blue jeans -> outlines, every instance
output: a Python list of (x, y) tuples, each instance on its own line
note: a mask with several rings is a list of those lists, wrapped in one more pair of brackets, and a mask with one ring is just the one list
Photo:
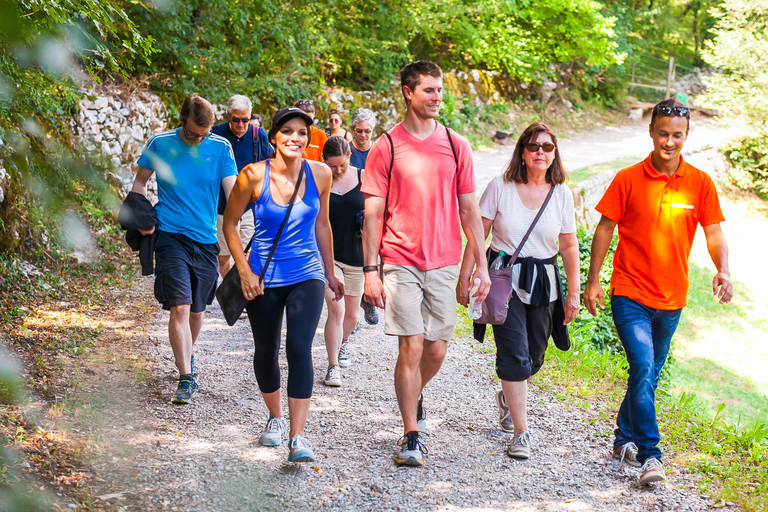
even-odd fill
[(614, 322), (626, 354), (629, 365), (628, 387), (617, 417), (614, 446), (622, 446), (629, 442), (634, 442), (638, 448), (637, 460), (642, 463), (648, 458), (653, 457), (661, 460), (661, 451), (658, 447), (660, 436), (657, 422), (655, 404), (655, 394), (660, 374), (668, 354), (672, 338), (680, 318), (682, 309), (667, 311), (650, 308), (633, 299), (614, 295), (611, 300)]

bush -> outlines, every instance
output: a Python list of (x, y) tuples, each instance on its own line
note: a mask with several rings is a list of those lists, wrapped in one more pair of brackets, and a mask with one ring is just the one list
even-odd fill
[(768, 198), (768, 135), (746, 137), (728, 142), (721, 149), (733, 168), (730, 178), (735, 185), (743, 189), (753, 191), (764, 198)]

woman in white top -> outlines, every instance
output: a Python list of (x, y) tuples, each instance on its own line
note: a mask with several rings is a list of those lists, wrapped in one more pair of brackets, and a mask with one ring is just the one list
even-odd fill
[[(531, 442), (527, 422), (526, 404), (528, 381), (542, 366), (549, 338), (553, 331), (553, 317), (561, 292), (556, 260), (558, 249), (562, 256), (567, 278), (568, 294), (565, 298), (563, 326), (576, 319), (580, 306), (579, 253), (572, 193), (565, 183), (567, 178), (558, 153), (556, 135), (543, 123), (533, 123), (523, 132), (517, 142), (510, 162), (503, 173), (489, 184), (479, 203), (486, 236), (493, 232), (488, 261), (491, 265), (502, 251), (506, 254), (504, 264), (510, 264), (509, 259), (521, 241), (552, 188), (552, 197), (512, 267), (512, 292), (505, 324), (492, 326), (497, 350), (496, 369), (503, 386), (496, 396), (502, 430), (515, 434), (506, 453), (515, 458), (529, 458)], [(457, 300), (467, 306), (474, 259), (470, 251), (465, 251), (457, 290)]]

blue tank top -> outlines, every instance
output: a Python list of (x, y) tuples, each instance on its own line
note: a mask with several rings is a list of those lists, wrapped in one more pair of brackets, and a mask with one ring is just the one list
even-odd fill
[[(264, 279), (267, 287), (285, 286), (312, 279), (325, 281), (322, 262), (316, 239), (315, 227), (320, 205), (319, 194), (309, 166), (304, 160), (306, 187), (304, 197), (298, 198), (294, 205)], [(255, 222), (255, 234), (250, 253), (249, 261), (252, 271), (259, 275), (268, 256), (288, 206), (275, 204), (271, 196), (268, 158), (266, 164), (262, 190), (258, 200), (252, 206)]]

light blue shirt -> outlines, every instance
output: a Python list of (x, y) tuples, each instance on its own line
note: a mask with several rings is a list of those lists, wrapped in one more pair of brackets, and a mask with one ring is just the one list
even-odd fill
[(155, 173), (158, 186), (158, 202), (155, 206), (159, 230), (184, 235), (199, 243), (212, 244), (217, 242), (217, 208), (221, 183), (225, 177), (238, 175), (231, 144), (224, 138), (213, 134), (196, 146), (190, 146), (181, 140), (179, 132), (180, 128), (157, 134), (149, 140), (137, 164)]

